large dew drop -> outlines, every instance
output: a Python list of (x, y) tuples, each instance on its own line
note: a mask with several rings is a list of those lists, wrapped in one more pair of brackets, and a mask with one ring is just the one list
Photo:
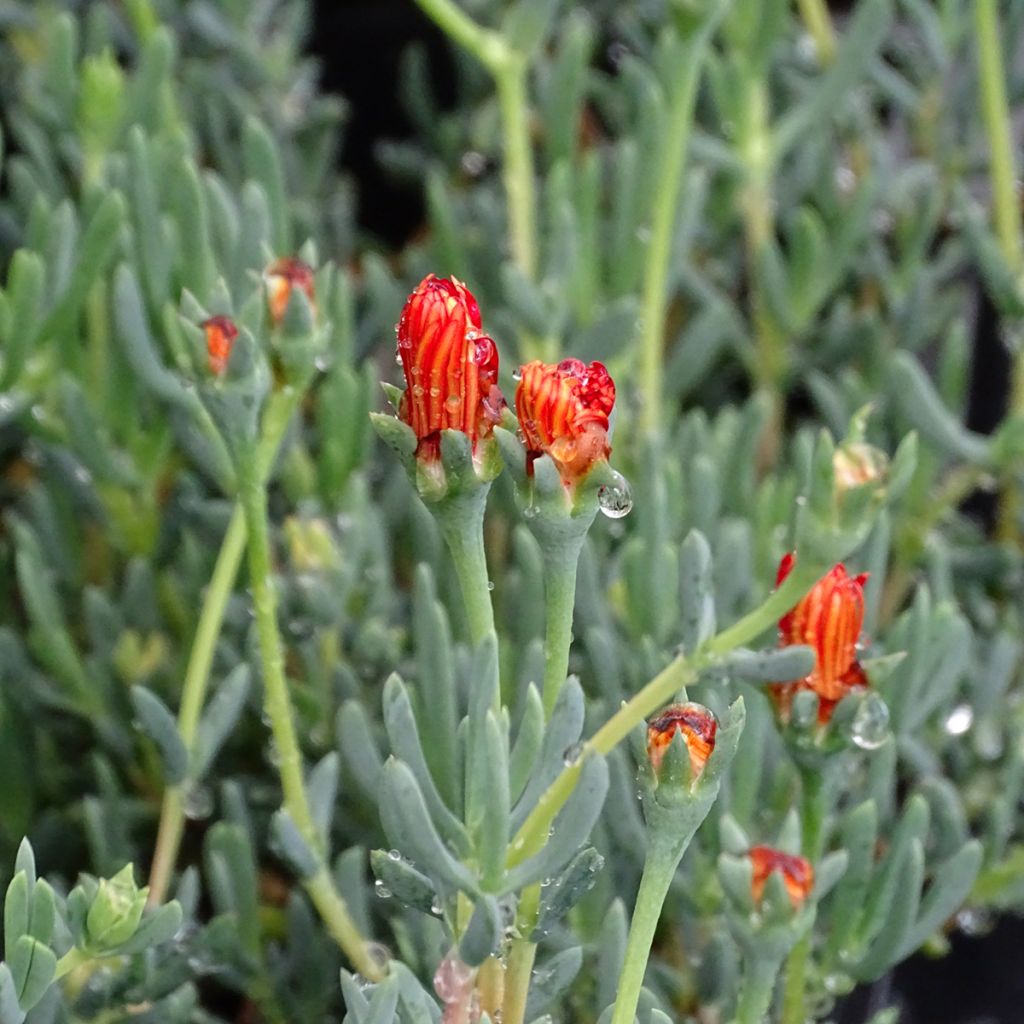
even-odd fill
[(631, 487), (627, 480), (618, 471), (613, 471), (613, 477), (612, 482), (601, 487), (598, 492), (598, 502), (601, 512), (606, 516), (613, 519), (618, 519), (627, 515), (633, 507), (633, 500)]
[(851, 738), (854, 744), (863, 750), (874, 750), (881, 746), (889, 735), (889, 710), (884, 700), (875, 692), (868, 692), (864, 697), (853, 719), (851, 727)]

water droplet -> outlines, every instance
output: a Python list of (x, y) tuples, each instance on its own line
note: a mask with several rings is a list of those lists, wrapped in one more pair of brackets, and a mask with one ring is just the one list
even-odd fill
[(403, 360), (400, 351), (396, 351), (395, 360), (396, 365), (401, 366), (403, 365)]
[(618, 471), (613, 471), (613, 478), (612, 482), (601, 487), (598, 492), (598, 503), (601, 511), (607, 518), (618, 519), (623, 518), (631, 511), (633, 504), (632, 490), (627, 480)]
[(483, 173), (486, 168), (486, 159), (484, 155), (477, 151), (470, 150), (462, 154), (460, 161), (460, 165), (464, 173), (471, 177), (477, 177)]
[(413, 386), (412, 391), (415, 398), (421, 398), (424, 393), (424, 389), (421, 385), (417, 384)]
[(964, 908), (956, 916), (955, 920), (957, 925), (964, 934), (973, 937), (983, 936), (991, 930), (993, 923), (991, 915), (986, 911), (980, 908)]
[(494, 581), (488, 579), (487, 587), (488, 591), (494, 591), (495, 587)]
[(87, 485), (92, 482), (92, 476), (88, 469), (82, 466), (75, 467), (74, 474), (75, 478), (80, 484)]
[(566, 748), (563, 754), (563, 761), (566, 766), (571, 766), (578, 763), (583, 753), (584, 745), (582, 742), (577, 742)]
[(370, 959), (379, 967), (382, 973), (386, 973), (391, 957), (391, 952), (387, 946), (382, 943), (370, 941), (365, 944), (365, 950)]
[(944, 729), (950, 736), (960, 736), (969, 731), (973, 723), (973, 708), (968, 704), (964, 703), (957, 706), (950, 712), (944, 723)]
[(853, 981), (848, 975), (841, 973), (833, 973), (824, 975), (823, 983), (826, 990), (833, 995), (844, 995), (850, 992), (853, 987)]
[(440, 897), (435, 896), (430, 906), (431, 913), (439, 917), (443, 915), (443, 905)]
[(855, 189), (857, 180), (856, 176), (852, 169), (843, 164), (835, 169), (835, 183), (839, 192), (844, 195), (851, 195)]
[(459, 395), (453, 395), (448, 396), (446, 400), (446, 405), (450, 411), (454, 412), (458, 410), (461, 405), (461, 399)]
[(391, 861), (398, 862), (402, 860), (402, 856), (400, 852), (396, 849), (392, 849), (388, 851), (388, 856)]
[(522, 367), (518, 367), (512, 374), (512, 378), (517, 382), (521, 381), (523, 377), (522, 371)]
[(387, 899), (391, 897), (392, 893), (379, 878), (375, 883), (375, 892), (378, 897), (382, 899)]
[(324, 372), (330, 368), (331, 364), (330, 358), (325, 354), (320, 354), (314, 358), (314, 366), (319, 372)]
[(206, 786), (195, 785), (188, 790), (184, 798), (183, 811), (188, 820), (203, 820), (209, 817), (213, 810), (214, 800), (211, 791)]
[(854, 744), (863, 750), (872, 750), (882, 746), (889, 734), (889, 710), (883, 699), (875, 692), (867, 692), (864, 697), (851, 723), (851, 738)]
[(435, 398), (440, 395), (440, 387), (430, 387), (430, 395)]
[(797, 41), (796, 48), (796, 52), (799, 59), (807, 65), (817, 65), (819, 61), (817, 44), (813, 36), (808, 33), (802, 33)]
[(533, 519), (539, 514), (539, 508), (535, 505), (532, 504), (524, 507), (523, 512), (524, 517), (528, 519)]

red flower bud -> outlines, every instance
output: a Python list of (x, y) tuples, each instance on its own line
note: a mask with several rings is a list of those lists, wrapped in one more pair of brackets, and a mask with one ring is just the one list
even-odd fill
[(207, 347), (209, 369), (214, 375), (221, 375), (226, 369), (233, 344), (238, 334), (238, 328), (228, 316), (218, 315), (208, 319), (201, 324), (205, 334)]
[(267, 292), (268, 311), (273, 325), (279, 325), (284, 319), (293, 288), (298, 287), (305, 293), (311, 305), (315, 308), (315, 295), (314, 274), (311, 267), (297, 258), (287, 257), (274, 260), (263, 272), (263, 278)]
[(522, 367), (516, 395), (516, 411), (530, 462), (545, 453), (554, 460), (566, 485), (570, 485), (588, 472), (595, 462), (607, 458), (611, 451), (607, 436), (609, 417), (615, 402), (615, 384), (602, 363), (593, 361), (589, 366), (576, 359), (566, 359), (556, 365), (534, 361)]
[(440, 454), (440, 430), (453, 429), (468, 435), (475, 449), (478, 439), (489, 436), (505, 404), (497, 385), (499, 360), (495, 342), (481, 331), (482, 324), (479, 306), (469, 289), (456, 279), (441, 279), (430, 273), (408, 298), (397, 327), (398, 350), (407, 384), (399, 410), (400, 417), (411, 426), (419, 440), (418, 457), (435, 460)]
[(709, 709), (697, 703), (691, 702), (670, 705), (648, 723), (647, 736), (647, 748), (649, 760), (656, 774), (660, 773), (663, 759), (678, 730), (682, 734), (689, 754), (692, 779), (698, 778), (715, 746), (717, 727), (717, 720)]
[[(805, 679), (771, 686), (769, 690), (782, 714), (787, 715), (794, 694), (803, 689), (813, 690), (819, 696), (819, 722), (828, 722), (837, 703), (852, 690), (867, 685), (867, 678), (857, 660), (857, 644), (864, 617), (864, 586), (868, 574), (849, 577), (843, 564), (838, 564), (813, 586), (794, 608), (779, 620), (780, 646), (805, 644), (813, 648), (816, 655), (815, 668)], [(795, 562), (795, 556), (790, 552), (782, 558), (777, 576), (777, 586), (787, 577)]]
[(803, 857), (787, 854), (767, 846), (756, 846), (747, 851), (753, 867), (752, 878), (752, 891), (755, 902), (759, 903), (769, 876), (774, 872), (778, 872), (782, 875), (786, 890), (794, 907), (798, 907), (811, 893), (814, 883), (814, 871), (812, 865)]

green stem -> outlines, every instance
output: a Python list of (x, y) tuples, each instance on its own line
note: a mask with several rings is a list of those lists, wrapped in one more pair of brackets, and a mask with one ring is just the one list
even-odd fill
[[(992, 200), (995, 229), (1003, 255), (1019, 285), (1024, 285), (1024, 237), (1022, 233), (1020, 205), (1017, 190), (1017, 171), (1011, 118), (1006, 90), (1004, 63), (1000, 40), (1000, 26), (996, 0), (975, 0), (974, 8), (978, 54), (982, 113), (989, 141)], [(998, 536), (1005, 541), (1019, 542), (1019, 521), (1024, 497), (1021, 493), (1019, 479), (1012, 476), (1005, 483), (999, 506)], [(1018, 350), (1014, 357), (1011, 386), (1010, 415), (1024, 415), (1024, 351)]]
[(578, 537), (571, 537), (553, 549), (542, 544), (545, 605), (545, 664), (543, 684), (543, 699), (546, 718), (550, 718), (567, 677), (572, 634), (578, 560), (586, 533), (582, 530)]
[[(235, 507), (220, 549), (202, 607), (184, 679), (178, 719), (178, 731), (187, 751), (191, 754), (207, 692), (210, 671), (227, 604), (232, 593), (246, 545), (246, 525), (244, 512), (240, 504)], [(164, 792), (149, 880), (148, 905), (160, 905), (166, 896), (184, 832), (185, 804), (189, 780), (182, 784), (168, 786)], [(300, 393), (293, 389), (285, 389), (272, 395), (267, 407), (258, 454), (258, 473), (261, 481), (266, 479), (283, 436), (300, 400)]]
[[(828, 771), (802, 766), (799, 770), (801, 785), (800, 803), (801, 807), (802, 855), (814, 864), (818, 863), (824, 851), (824, 827), (831, 795), (830, 777)], [(782, 1018), (783, 1024), (803, 1024), (806, 1018), (805, 1006), (807, 970), (810, 961), (812, 937), (810, 930), (795, 946), (787, 958), (785, 987), (783, 997)]]
[(302, 761), (284, 669), (284, 654), (277, 623), (276, 598), (272, 578), (266, 487), (255, 461), (240, 472), (240, 494), (248, 535), (249, 573), (262, 665), (265, 710), (270, 721), (276, 752), (276, 762), (283, 793), (283, 806), (318, 862), (318, 869), (303, 883), (330, 933), (358, 971), (371, 980), (378, 980), (383, 976), (380, 966), (369, 953), (368, 946), (339, 894), (323, 861), (323, 841), (315, 824), (305, 788)]
[(996, 0), (975, 0), (974, 6), (979, 66), (982, 113), (989, 139), (994, 216), (996, 230), (1004, 257), (1018, 275), (1024, 268), (1024, 247), (1016, 185), (1017, 173), (1015, 163), (1011, 120), (1006, 92), (1004, 64), (1000, 41), (1000, 29)]
[(488, 487), (481, 487), (461, 495), (444, 499), (432, 508), (453, 560), (463, 596), (472, 643), (475, 647), (488, 635), (494, 631), (493, 609), (484, 543), (483, 526)]
[[(691, 658), (680, 655), (615, 712), (584, 746), (583, 756), (590, 751), (606, 755), (649, 715), (681, 688), (692, 684), (701, 672), (717, 662), (723, 655), (754, 640), (796, 604), (800, 598), (821, 575), (824, 569), (809, 562), (797, 564), (781, 585), (755, 610), (715, 637)], [(573, 764), (564, 768), (541, 797), (517, 833), (510, 846), (509, 865), (513, 867), (542, 848), (552, 822), (574, 789), (583, 759), (582, 757)]]
[(526, 1008), (537, 945), (526, 939), (515, 939), (511, 944), (507, 965), (505, 984), (505, 993), (502, 1010), (502, 1024), (524, 1024)]
[(778, 960), (756, 957), (746, 962), (734, 1024), (762, 1024), (768, 1013), (780, 966)]
[(57, 963), (53, 981), (55, 983), (79, 967), (94, 959), (77, 947), (73, 947), (59, 959)]
[(535, 181), (530, 133), (526, 57), (509, 50), (508, 55), (495, 75), (504, 136), (504, 160), (503, 177), (508, 208), (510, 243), (513, 257), (527, 278), (531, 280), (535, 276), (537, 257)]
[(679, 842), (668, 843), (652, 835), (634, 908), (612, 1016), (610, 1024), (633, 1024), (652, 945), (664, 902), (677, 867), (690, 837), (680, 846)]
[(669, 100), (669, 121), (661, 151), (661, 160), (653, 197), (650, 219), (650, 239), (645, 266), (640, 320), (641, 328), (641, 413), (644, 432), (650, 436), (659, 432), (662, 416), (666, 309), (668, 305), (668, 278), (673, 238), (675, 234), (680, 187), (690, 135), (693, 127), (697, 89), (711, 32), (712, 22), (707, 20), (685, 42), (683, 52), (675, 63), (677, 75), (672, 84)]
[(527, 56), (511, 48), (499, 33), (482, 27), (450, 0), (415, 0), (419, 5), (452, 40), (476, 57), (491, 73), (495, 81), (502, 121), (504, 161), (503, 178), (507, 201), (510, 241), (513, 256), (528, 279), (534, 277), (537, 260), (535, 181), (529, 123), (529, 108), (527, 92)]
[(824, 67), (830, 65), (834, 60), (836, 48), (836, 38), (828, 8), (824, 0), (797, 0), (801, 16), (815, 44), (820, 64)]

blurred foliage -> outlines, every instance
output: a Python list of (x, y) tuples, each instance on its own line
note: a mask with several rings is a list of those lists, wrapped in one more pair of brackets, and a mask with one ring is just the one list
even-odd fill
[[(1024, 484), (1023, 257), (989, 224), (991, 123), (982, 114), (978, 32), (970, 0), (859, 0), (828, 53), (782, 0), (735, 0), (707, 47), (677, 204), (670, 202), (663, 335), (655, 338), (662, 415), (656, 433), (639, 428), (651, 384), (640, 371), (659, 184), (697, 3), (466, 0), (462, 9), (524, 57), (536, 194), (536, 266), (527, 268), (508, 240), (506, 113), (487, 67), (453, 44), (457, 104), (440, 107), (423, 48), (410, 46), (396, 82), (417, 131), (405, 141), (379, 140), (383, 169), (421, 186), (428, 215), (405, 251), (383, 254), (361, 244), (343, 158), (344, 104), (317, 91), (317, 67), (304, 55), (311, 8), (299, 0), (99, 0), (90, 4), (0, 2), (0, 264), (0, 864), (13, 866), (5, 911), (0, 1021), (439, 1021), (432, 980), (455, 941), (466, 964), (505, 948), (523, 888), (544, 882), (527, 1021), (596, 1021), (613, 1003), (647, 840), (631, 750), (591, 756), (542, 857), (506, 869), (506, 848), (575, 748), (684, 648), (691, 652), (767, 598), (780, 556), (798, 539), (869, 573), (863, 658), (890, 717), (886, 734), (859, 744), (852, 700), (832, 759), (822, 850), (847, 853), (845, 872), (815, 897), (806, 1014), (824, 1020), (837, 997), (922, 948), (941, 952), (951, 930), (1024, 905), (1024, 708), (1021, 703)], [(605, 361), (619, 384), (614, 463), (632, 482), (636, 505), (628, 519), (598, 519), (581, 550), (569, 682), (546, 724), (537, 694), (544, 667), (543, 552), (516, 504), (509, 472), (494, 483), (485, 530), (499, 643), (473, 649), (456, 578), (437, 525), (368, 426), (381, 378), (394, 380), (392, 329), (408, 291), (429, 270), (466, 279), (502, 352), (506, 395), (518, 360), (569, 355)], [(230, 589), (196, 748), (183, 743), (174, 721), (201, 608), (234, 504), (233, 451), (203, 383), (196, 327), (207, 313), (231, 313), (245, 326), (255, 365), (285, 373), (261, 314), (263, 267), (300, 249), (321, 259), (323, 349), (271, 468), (270, 511), (287, 680), (333, 880), (378, 961), (395, 958), (381, 985), (339, 971), (346, 961), (294, 880), (307, 849), (272, 819), (282, 800), (260, 702), (262, 683), (245, 571)], [(800, 847), (793, 816), (801, 769), (790, 753), (820, 738), (779, 729), (762, 684), (790, 675), (768, 654), (745, 652), (705, 673), (688, 692), (721, 715), (742, 694), (748, 716), (731, 771), (672, 882), (641, 999), (639, 1020), (728, 1020), (735, 1011), (747, 928), (730, 859), (749, 841)], [(864, 440), (894, 457), (914, 429), (917, 462), (869, 513), (824, 509), (821, 462), (867, 404)], [(1009, 412), (991, 436), (964, 426), (980, 303), (990, 303), (1015, 367)], [(182, 786), (186, 826), (170, 909), (147, 912), (123, 865), (147, 870), (165, 786)], [(1024, 6), (999, 5), (1002, 52), (1024, 48)], [(999, 530), (963, 508), (978, 490), (999, 495)], [(1024, 98), (1020, 61), (1008, 61), (1006, 87), (1013, 112)], [(770, 627), (751, 646), (774, 648)]]

